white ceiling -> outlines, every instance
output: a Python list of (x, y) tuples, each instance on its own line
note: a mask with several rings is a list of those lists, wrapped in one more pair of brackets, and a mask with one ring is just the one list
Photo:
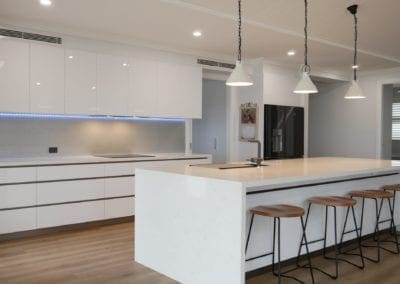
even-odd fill
[[(234, 60), (236, 47), (236, 0), (230, 0), (53, 0), (53, 5), (47, 8), (39, 5), (37, 0), (0, 0), (0, 24), (24, 27), (56, 33), (63, 33), (101, 39), (110, 39), (143, 43), (220, 59)], [(303, 44), (303, 0), (243, 0), (244, 36), (244, 57), (249, 58), (264, 57), (269, 60), (295, 66), (302, 62)], [(311, 65), (324, 69), (350, 72), (352, 58), (353, 20), (346, 7), (356, 2), (345, 0), (309, 0), (310, 60)], [(400, 41), (398, 29), (400, 25), (400, 18), (397, 14), (400, 9), (400, 0), (358, 0), (359, 8), (359, 36), (361, 53), (359, 59), (360, 70), (369, 70), (395, 67), (400, 66)], [(202, 38), (194, 38), (191, 33), (196, 29), (200, 29), (203, 33)], [(287, 57), (286, 52), (290, 49), (295, 49), (298, 53), (293, 57)]]

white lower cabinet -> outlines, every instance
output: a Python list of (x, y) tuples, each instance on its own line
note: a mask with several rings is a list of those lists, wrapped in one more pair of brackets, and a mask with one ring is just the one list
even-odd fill
[(95, 201), (75, 203), (59, 205), (39, 207), (37, 209), (37, 228), (42, 228), (60, 226), (69, 224), (73, 224), (86, 222), (99, 220), (104, 219), (104, 200), (100, 201)]
[(134, 215), (135, 205), (135, 198), (133, 197), (129, 197), (125, 198), (118, 198), (107, 200), (105, 202), (105, 219), (117, 218), (122, 217), (130, 216)]
[(23, 184), (19, 185), (8, 185), (0, 186), (0, 209), (11, 208), (30, 206), (36, 205), (36, 184)]
[[(208, 159), (187, 159), (139, 162), (100, 164), (47, 166), (14, 168), (0, 168), (0, 234), (45, 228), (116, 218), (131, 216), (135, 215), (135, 179), (134, 174), (135, 168), (139, 168), (208, 163), (212, 161)], [(20, 184), (8, 184), (10, 183), (22, 183)]]
[(90, 180), (85, 180), (67, 181), (59, 182), (37, 183), (37, 202), (39, 205), (43, 204), (47, 204), (67, 202), (84, 200), (99, 199), (104, 197), (104, 179), (88, 179)]
[(36, 223), (37, 219), (36, 215), (37, 209), (35, 208), (28, 208), (26, 209), (22, 209), (10, 210), (0, 211), (0, 234), (3, 234), (16, 232), (36, 229)]

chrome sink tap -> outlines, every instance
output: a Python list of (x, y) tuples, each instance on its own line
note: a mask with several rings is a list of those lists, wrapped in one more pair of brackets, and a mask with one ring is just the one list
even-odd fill
[(262, 163), (263, 159), (261, 156), (261, 142), (258, 140), (254, 139), (250, 139), (246, 141), (252, 143), (257, 143), (258, 145), (257, 157), (255, 158), (250, 158), (250, 162), (254, 163), (257, 167), (260, 167)]

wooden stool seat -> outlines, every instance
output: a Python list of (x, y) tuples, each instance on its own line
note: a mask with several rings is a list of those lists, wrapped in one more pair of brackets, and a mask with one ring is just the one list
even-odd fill
[(361, 190), (357, 191), (352, 191), (349, 193), (351, 197), (370, 198), (370, 199), (383, 198), (391, 198), (394, 196), (392, 192), (388, 191), (380, 190)]
[(345, 206), (343, 207), (354, 206), (357, 202), (357, 201), (353, 199), (348, 197), (338, 196), (316, 196), (318, 197), (313, 197), (308, 200), (310, 203), (315, 204), (327, 206)]
[(394, 191), (400, 191), (400, 184), (394, 184), (390, 185), (386, 185), (380, 188), (383, 190)]
[(293, 217), (299, 217), (303, 216), (305, 212), (303, 208), (301, 207), (290, 205), (282, 204), (278, 204), (280, 205), (258, 206), (250, 210), (253, 214), (258, 215), (269, 217), (279, 218), (282, 217), (286, 218)]

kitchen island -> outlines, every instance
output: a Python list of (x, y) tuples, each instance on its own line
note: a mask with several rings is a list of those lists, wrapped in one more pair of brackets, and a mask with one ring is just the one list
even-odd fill
[[(267, 218), (255, 218), (249, 247), (246, 257), (244, 251), (250, 216), (249, 209), (259, 205), (280, 204), (284, 203), (306, 207), (308, 198), (313, 196), (334, 195), (345, 195), (352, 190), (377, 188), (386, 184), (400, 183), (400, 162), (382, 160), (323, 157), (287, 160), (264, 161), (265, 166), (259, 167), (221, 169), (220, 165), (181, 166), (155, 169), (136, 169), (136, 178), (135, 260), (182, 283), (218, 283), (241, 284), (245, 282), (245, 273), (269, 265), (271, 261), (271, 256), (261, 256), (272, 249), (272, 221)], [(301, 234), (300, 225), (297, 218), (282, 220), (282, 261), (296, 256)], [(323, 234), (324, 208), (313, 207), (307, 229), (307, 236), (309, 240), (321, 238)], [(373, 204), (366, 200), (363, 234), (370, 234), (374, 231), (375, 210), (368, 210)], [(344, 220), (344, 210), (338, 209), (338, 231), (342, 228)], [(315, 243), (309, 246), (311, 251), (322, 249), (322, 243)], [(333, 245), (333, 233), (328, 229), (327, 245)], [(388, 218), (388, 210), (384, 207), (381, 218)], [(344, 241), (357, 237), (354, 233), (346, 235)], [(360, 217), (360, 209), (357, 205), (358, 221)], [(331, 229), (333, 220), (328, 220)], [(400, 213), (396, 207), (396, 216)], [(385, 223), (380, 227), (385, 229)]]

